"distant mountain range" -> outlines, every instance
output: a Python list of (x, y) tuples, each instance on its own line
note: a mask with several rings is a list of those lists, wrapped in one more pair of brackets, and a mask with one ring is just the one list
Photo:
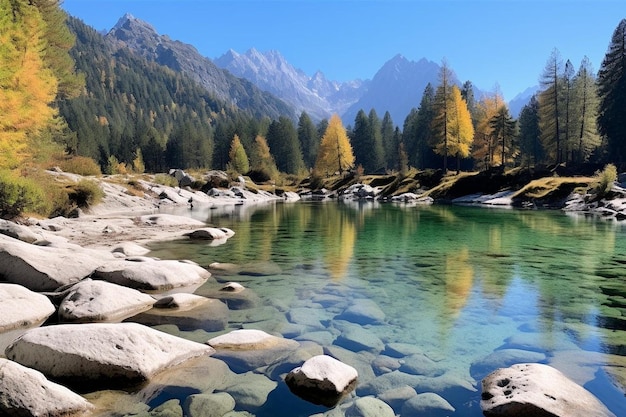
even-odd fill
[[(368, 112), (374, 108), (380, 117), (388, 110), (395, 124), (401, 126), (412, 108), (418, 107), (424, 90), (427, 84), (437, 85), (440, 65), (424, 58), (416, 62), (397, 55), (384, 64), (371, 80), (356, 80), (348, 82), (338, 82), (329, 80), (319, 71), (311, 76), (294, 67), (277, 51), (260, 52), (253, 48), (241, 54), (231, 49), (213, 61), (201, 55), (194, 46), (158, 34), (151, 25), (126, 13), (105, 36), (112, 41), (127, 47), (146, 58), (192, 77), (219, 98), (257, 114), (265, 114), (271, 117), (281, 114), (296, 119), (302, 111), (306, 111), (315, 121), (328, 118), (334, 113), (339, 114), (346, 125), (352, 124), (358, 111), (362, 109)], [(511, 113), (516, 116), (532, 95), (521, 94), (511, 102)], [(480, 90), (475, 90), (475, 97), (480, 98)]]
[(218, 98), (230, 103), (259, 116), (268, 116), (277, 119), (281, 114), (296, 118), (296, 113), (293, 107), (277, 97), (257, 87), (250, 81), (236, 77), (228, 71), (219, 68), (209, 59), (203, 56), (191, 45), (180, 42), (158, 34), (156, 30), (148, 23), (134, 17), (126, 13), (105, 36), (107, 40), (119, 46), (125, 46), (139, 55), (149, 60), (170, 68), (175, 71), (181, 72), (195, 80)]

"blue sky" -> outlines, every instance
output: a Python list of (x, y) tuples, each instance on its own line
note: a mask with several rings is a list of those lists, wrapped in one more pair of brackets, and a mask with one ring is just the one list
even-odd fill
[(508, 101), (527, 88), (538, 84), (538, 80), (553, 49), (557, 48), (564, 60), (570, 59), (577, 70), (583, 57), (588, 55), (595, 71), (599, 69), (614, 30), (621, 19), (626, 18), (626, 2), (620, 0), (64, 0), (63, 9), (98, 30), (108, 30), (127, 12), (153, 25), (159, 33), (195, 46), (203, 55), (215, 59), (231, 48), (241, 53), (253, 47), (261, 51), (277, 50), (293, 65), (311, 75), (319, 69), (331, 80), (371, 79), (384, 63), (399, 53), (414, 61), (425, 58), (438, 63), (445, 59), (461, 81), (470, 80), (481, 90), (494, 91), (497, 86)]

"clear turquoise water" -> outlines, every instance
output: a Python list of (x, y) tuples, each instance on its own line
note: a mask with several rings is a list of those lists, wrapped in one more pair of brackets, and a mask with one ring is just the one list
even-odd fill
[[(261, 299), (263, 318), (235, 313), (227, 330), (244, 327), (261, 329), (300, 340), (315, 340), (331, 350), (336, 344), (356, 351), (363, 363), (373, 362), (380, 353), (390, 356), (389, 344), (404, 343), (414, 346), (435, 364), (435, 373), (414, 384), (418, 392), (437, 392), (457, 409), (455, 416), (480, 416), (480, 379), (498, 365), (498, 355), (516, 348), (522, 359), (550, 364), (590, 390), (617, 415), (626, 415), (626, 399), (607, 375), (625, 375), (619, 368), (626, 366), (626, 224), (547, 211), (525, 211), (448, 206), (411, 207), (388, 204), (356, 204), (301, 202), (253, 207), (240, 206), (214, 210), (200, 207), (185, 213), (215, 226), (232, 228), (237, 234), (222, 245), (212, 246), (204, 242), (172, 241), (152, 245), (153, 256), (169, 259), (191, 259), (204, 266), (217, 262), (238, 263), (242, 272), (234, 275), (213, 275), (220, 281), (238, 281), (255, 292)], [(385, 314), (384, 323), (363, 326), (366, 336), (382, 342), (382, 348), (365, 349), (341, 340), (342, 325), (337, 320), (343, 309), (359, 299), (372, 299)], [(272, 403), (255, 412), (259, 415), (310, 416), (311, 409), (298, 410), (298, 403), (281, 412), (292, 393), (278, 389)], [(356, 396), (377, 395), (380, 391), (372, 380), (386, 372), (376, 368), (357, 385)]]

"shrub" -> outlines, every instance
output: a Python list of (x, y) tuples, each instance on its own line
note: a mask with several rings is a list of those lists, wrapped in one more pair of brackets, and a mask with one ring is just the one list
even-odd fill
[(611, 190), (614, 183), (617, 179), (617, 170), (615, 165), (611, 164), (607, 164), (602, 171), (596, 174), (597, 180), (597, 195), (600, 199), (608, 195)]
[(67, 186), (69, 202), (80, 208), (86, 208), (100, 202), (104, 196), (104, 192), (95, 181), (86, 180), (82, 180), (77, 183)]
[(154, 182), (157, 184), (173, 187), (177, 187), (179, 185), (178, 182), (175, 177), (172, 176), (167, 174), (161, 173), (160, 174), (156, 174), (154, 177)]
[(26, 211), (32, 211), (34, 212), (41, 211), (45, 204), (46, 199), (42, 188), (33, 180), (19, 176), (9, 171), (0, 171), (0, 218), (14, 218)]
[(63, 171), (84, 176), (98, 176), (102, 174), (100, 166), (91, 158), (80, 156), (71, 156), (53, 162)]

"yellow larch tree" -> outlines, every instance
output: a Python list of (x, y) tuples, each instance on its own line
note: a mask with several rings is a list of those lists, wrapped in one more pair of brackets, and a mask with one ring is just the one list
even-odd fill
[(460, 170), (460, 159), (467, 158), (470, 154), (470, 150), (474, 137), (474, 130), (470, 113), (464, 99), (462, 98), (460, 89), (454, 84), (451, 93), (451, 111), (448, 113), (450, 118), (449, 122), (448, 141), (448, 153), (457, 157), (457, 174)]
[(328, 175), (337, 171), (341, 174), (344, 171), (352, 167), (354, 163), (354, 154), (346, 131), (339, 116), (334, 114), (329, 121), (328, 126), (321, 140), (317, 158), (315, 164), (314, 171), (315, 175), (320, 176)]
[(44, 30), (45, 24), (37, 8), (29, 2), (19, 1), (0, 0), (0, 53), (0, 115), (0, 169), (14, 169), (29, 155), (28, 143), (30, 139), (49, 124), (56, 112), (49, 104), (54, 100), (57, 90), (57, 81), (52, 70), (45, 65), (42, 54), (45, 48)]
[(492, 95), (487, 96), (480, 100), (477, 105), (478, 110), (472, 150), (472, 155), (478, 167), (486, 169), (494, 165), (495, 157), (499, 154), (496, 150), (498, 144), (493, 133), (493, 129), (490, 124), (490, 120), (496, 115), (499, 109), (505, 102), (501, 95), (497, 92)]
[(246, 174), (249, 170), (249, 160), (245, 149), (242, 144), (238, 135), (234, 135), (231, 145), (229, 156), (229, 160), (228, 167), (234, 171), (241, 174)]

